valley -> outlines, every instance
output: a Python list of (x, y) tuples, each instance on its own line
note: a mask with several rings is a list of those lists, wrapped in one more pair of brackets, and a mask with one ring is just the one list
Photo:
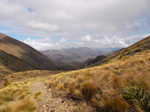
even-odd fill
[(61, 69), (55, 64), (53, 60), (44, 55), (27, 45), (11, 38), (1, 33), (0, 38), (0, 80), (0, 112), (149, 112), (150, 108), (150, 40), (149, 36), (142, 40), (126, 48), (111, 53), (106, 56), (97, 58), (92, 60), (88, 65), (81, 69), (75, 70), (67, 70)]
[(66, 49), (68, 48), (61, 49), (55, 50), (57, 49), (51, 50), (41, 51), (42, 53), (48, 57), (49, 57), (49, 59), (53, 60), (54, 63), (58, 65), (57, 66), (61, 69), (69, 70), (73, 70), (77, 69), (84, 68), (84, 67), (88, 62), (89, 60), (93, 60), (93, 58), (95, 58), (100, 55), (101, 56), (105, 56), (116, 50), (120, 49), (118, 48), (93, 48), (83, 47), (80, 47), (76, 48), (70, 48)]

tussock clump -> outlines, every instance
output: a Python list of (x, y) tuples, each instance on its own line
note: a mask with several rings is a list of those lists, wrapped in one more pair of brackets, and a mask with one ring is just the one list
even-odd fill
[(35, 112), (36, 110), (36, 104), (34, 100), (30, 97), (28, 97), (22, 100), (12, 101), (6, 104), (2, 105), (0, 105), (0, 112)]
[(115, 97), (108, 97), (104, 98), (103, 102), (103, 106), (101, 106), (97, 108), (97, 112), (128, 112), (128, 111), (130, 107), (130, 105), (121, 97), (117, 96)]
[(15, 83), (6, 87), (2, 89), (0, 89), (0, 112), (35, 112), (36, 110), (36, 105), (35, 101), (36, 102), (33, 98), (32, 95), (29, 90), (27, 84), (22, 82), (23, 83)]
[(85, 99), (88, 101), (91, 100), (92, 97), (95, 96), (96, 93), (98, 89), (94, 83), (92, 82), (85, 82), (87, 83), (83, 83), (81, 86), (81, 91), (84, 98)]

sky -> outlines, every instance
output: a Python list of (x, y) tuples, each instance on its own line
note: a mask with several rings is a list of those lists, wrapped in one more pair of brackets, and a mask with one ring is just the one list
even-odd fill
[(150, 0), (0, 0), (0, 32), (22, 41), (26, 43), (39, 50), (55, 49), (75, 47), (83, 47), (106, 48), (118, 48), (126, 47), (130, 45), (139, 40), (143, 39), (145, 36), (150, 35)]

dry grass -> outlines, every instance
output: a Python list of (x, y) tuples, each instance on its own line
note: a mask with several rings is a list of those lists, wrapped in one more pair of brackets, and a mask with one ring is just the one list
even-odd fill
[(105, 98), (104, 96), (103, 102), (102, 100), (103, 104), (102, 107), (98, 107), (97, 110), (103, 112), (103, 111), (106, 112), (104, 111), (108, 112), (106, 111), (111, 112), (109, 111), (114, 112), (128, 112), (128, 111), (130, 107), (130, 106), (122, 97), (118, 96), (112, 96), (114, 97), (110, 96), (112, 97), (108, 96), (110, 97), (107, 96)]
[[(92, 107), (98, 112), (132, 112), (130, 111), (137, 112), (149, 112), (150, 108), (150, 51), (149, 50), (138, 53), (133, 56), (126, 56), (120, 60), (114, 61), (111, 63), (96, 67), (74, 71), (61, 73), (54, 75), (50, 75), (50, 73), (46, 71), (44, 72), (40, 71), (36, 71), (22, 72), (4, 77), (9, 81), (5, 88), (0, 89), (0, 112), (32, 112), (36, 111), (36, 99), (41, 93), (32, 94), (29, 89), (32, 80), (36, 82), (37, 79), (40, 79), (42, 81), (47, 80), (46, 83), (48, 88), (51, 88), (52, 92), (57, 96), (61, 97), (66, 98), (72, 101), (77, 101), (86, 103)], [(19, 81), (17, 84), (13, 82)], [(43, 75), (45, 77), (42, 79)]]
[(104, 63), (108, 63), (112, 61), (117, 61), (115, 60), (121, 59), (125, 57), (126, 59), (126, 56), (132, 56), (145, 50), (149, 50), (150, 48), (150, 36), (149, 36), (144, 39), (140, 41), (139, 41), (136, 43), (128, 47), (112, 53), (110, 56), (106, 57), (103, 61)]
[(11, 74), (4, 75), (0, 75), (0, 88), (2, 88), (12, 83), (13, 82), (18, 82), (19, 80), (19, 82), (31, 79), (34, 79), (32, 80), (39, 78), (43, 78), (48, 76), (53, 75), (62, 71), (55, 71), (41, 70), (33, 70), (31, 71), (19, 72)]
[(41, 98), (43, 94), (42, 91), (38, 90), (38, 87), (36, 91), (32, 90), (34, 89), (33, 84), (39, 81), (43, 81), (47, 77), (57, 73), (61, 71), (56, 71), (38, 70), (34, 70), (32, 71), (20, 72), (12, 74), (5, 75), (1, 75), (0, 78), (1, 79), (0, 82), (0, 112), (35, 112), (37, 108), (37, 103)]
[(21, 82), (19, 83), (15, 83), (8, 86), (2, 89), (0, 89), (0, 112), (35, 112), (36, 110), (36, 103), (35, 99), (33, 99), (34, 96), (30, 93), (29, 88), (30, 84), (27, 82)]
[[(51, 76), (48, 82), (48, 87), (53, 89), (56, 90), (59, 95), (65, 96), (74, 100), (87, 101), (92, 106), (96, 108), (98, 112), (126, 112), (130, 111), (130, 109), (135, 111), (138, 112), (139, 110), (143, 110), (144, 112), (148, 112), (148, 109), (150, 109), (150, 98), (149, 100), (150, 90), (150, 51), (147, 50), (137, 54), (133, 56), (127, 56), (122, 59), (102, 66), (96, 67), (65, 73), (61, 73), (57, 75), (53, 76)], [(133, 87), (137, 87), (143, 90), (144, 90), (146, 96), (142, 96), (143, 98), (148, 97), (146, 98), (144, 103), (148, 103), (146, 104), (141, 104), (141, 98), (140, 100), (134, 99), (130, 99), (130, 101), (125, 98), (124, 97), (124, 90), (128, 88), (132, 88)], [(104, 111), (99, 111), (102, 109)], [(59, 93), (61, 90), (60, 94)]]
[(7, 104), (0, 106), (0, 112), (35, 112), (36, 110), (36, 104), (34, 100), (35, 99), (33, 99), (29, 97), (26, 98), (22, 100), (11, 102)]

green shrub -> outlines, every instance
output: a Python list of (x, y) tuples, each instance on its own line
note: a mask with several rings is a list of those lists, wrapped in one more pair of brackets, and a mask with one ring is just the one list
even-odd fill
[(125, 88), (123, 92), (123, 97), (129, 102), (133, 104), (136, 104), (140, 106), (140, 108), (146, 112), (149, 112), (150, 110), (150, 92), (147, 91), (142, 88), (138, 87), (127, 87), (129, 88)]

